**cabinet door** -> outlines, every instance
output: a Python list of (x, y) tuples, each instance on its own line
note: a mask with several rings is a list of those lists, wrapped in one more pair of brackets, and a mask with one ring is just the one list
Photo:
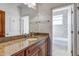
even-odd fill
[(45, 50), (46, 52), (45, 47), (45, 41), (40, 47), (41, 49), (41, 53), (42, 51), (41, 56), (45, 56)]
[(5, 35), (5, 12), (1, 11), (0, 12), (0, 37), (4, 37)]
[(31, 55), (34, 56), (39, 56), (40, 49), (36, 49), (36, 51)]
[(24, 52), (26, 51), (22, 50), (24, 51), (20, 51), (18, 52), (11, 56), (24, 56)]
[(43, 56), (47, 56), (48, 54), (48, 44), (46, 40), (45, 43), (44, 41), (42, 45), (40, 45), (40, 46), (41, 52), (40, 50), (40, 55)]
[(23, 51), (21, 52), (16, 56), (24, 56), (24, 51)]
[(26, 56), (30, 56), (38, 49), (38, 45), (37, 44), (33, 44), (35, 45), (32, 45), (26, 49), (25, 54)]
[(41, 49), (40, 48), (40, 47), (35, 44), (36, 45), (33, 45), (25, 50), (25, 55), (28, 56), (40, 56)]

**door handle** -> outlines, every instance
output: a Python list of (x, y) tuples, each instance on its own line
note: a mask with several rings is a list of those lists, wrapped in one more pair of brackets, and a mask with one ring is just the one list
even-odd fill
[[(71, 31), (71, 34), (73, 34), (73, 31)], [(77, 34), (79, 34), (79, 31), (77, 31)]]
[(71, 34), (73, 34), (73, 31), (71, 31)]
[(79, 34), (79, 30), (77, 33)]

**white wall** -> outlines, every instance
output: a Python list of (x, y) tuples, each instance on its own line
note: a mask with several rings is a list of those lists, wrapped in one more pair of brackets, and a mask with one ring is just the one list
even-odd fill
[[(4, 3), (0, 4), (0, 10), (6, 11), (5, 12), (5, 24), (6, 22), (5, 27), (5, 33), (6, 31), (5, 35), (7, 36), (10, 36), (19, 35), (20, 33), (19, 20), (20, 16), (18, 6), (17, 8), (16, 4), (7, 4), (9, 3), (5, 4), (7, 3)], [(10, 22), (8, 21), (12, 20), (13, 21), (13, 25), (15, 25), (10, 27)], [(13, 29), (12, 31), (10, 30)], [(8, 34), (10, 35), (7, 35)]]

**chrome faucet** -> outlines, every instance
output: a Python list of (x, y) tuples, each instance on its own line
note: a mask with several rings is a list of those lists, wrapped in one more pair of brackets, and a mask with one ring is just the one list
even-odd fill
[(28, 34), (25, 33), (24, 36), (26, 38), (28, 38)]

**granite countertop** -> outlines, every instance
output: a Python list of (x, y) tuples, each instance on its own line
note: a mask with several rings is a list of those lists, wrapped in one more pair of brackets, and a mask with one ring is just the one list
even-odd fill
[(21, 50), (22, 49), (27, 47), (35, 43), (41, 41), (39, 40), (43, 40), (47, 38), (49, 36), (47, 35), (35, 35), (34, 37), (30, 37), (26, 39), (27, 38), (22, 38), (18, 39), (5, 42), (0, 43), (0, 56), (9, 56)]

